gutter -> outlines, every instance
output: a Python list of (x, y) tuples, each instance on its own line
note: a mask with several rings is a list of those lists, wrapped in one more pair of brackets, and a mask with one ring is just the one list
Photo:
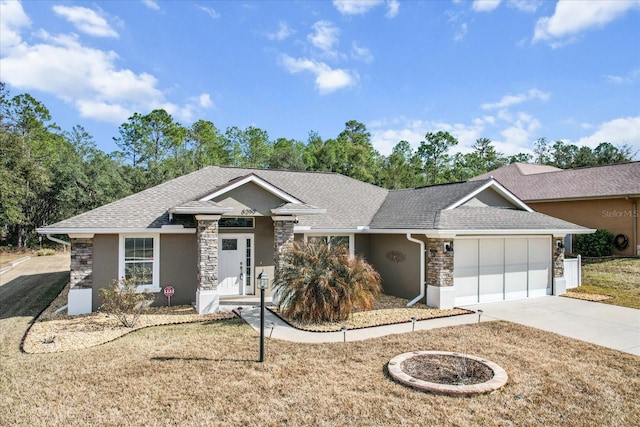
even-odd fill
[(411, 301), (407, 303), (407, 307), (410, 307), (425, 297), (425, 243), (422, 241), (411, 237), (411, 233), (407, 233), (406, 236), (407, 240), (416, 243), (420, 244), (420, 294)]

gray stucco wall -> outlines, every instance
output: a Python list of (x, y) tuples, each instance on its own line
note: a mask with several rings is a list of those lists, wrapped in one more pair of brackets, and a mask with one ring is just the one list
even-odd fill
[(371, 235), (355, 234), (355, 248), (354, 248), (356, 256), (359, 256), (363, 258), (368, 262), (370, 262), (371, 256), (370, 246), (371, 244)]
[(249, 183), (230, 191), (212, 200), (226, 207), (232, 207), (233, 211), (225, 215), (228, 216), (235, 216), (248, 215), (241, 212), (246, 209), (257, 212), (260, 215), (271, 217), (271, 209), (280, 205), (284, 202), (276, 196), (253, 183)]
[[(407, 240), (405, 235), (370, 235), (370, 256), (369, 261), (382, 276), (384, 293), (402, 298), (413, 299), (420, 293), (420, 245)], [(426, 242), (426, 236), (413, 235), (412, 237)]]
[[(188, 234), (184, 235), (180, 234), (164, 234), (160, 236), (160, 286), (163, 288), (169, 285), (175, 287), (175, 293), (171, 300), (171, 305), (189, 305), (196, 300), (196, 291), (198, 284), (197, 273), (198, 275), (197, 262), (197, 238), (195, 234)], [(154, 305), (158, 305), (162, 306), (167, 304), (167, 299), (161, 291), (157, 296)]]
[(96, 311), (102, 303), (100, 295), (99, 289), (111, 286), (114, 280), (118, 279), (118, 262), (119, 240), (118, 235), (105, 235), (95, 234), (93, 241), (93, 281), (92, 304), (92, 310)]

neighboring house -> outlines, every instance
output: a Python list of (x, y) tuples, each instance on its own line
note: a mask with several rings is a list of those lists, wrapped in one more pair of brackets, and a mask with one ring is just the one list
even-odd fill
[[(607, 230), (615, 236), (614, 255), (638, 256), (640, 252), (640, 230), (638, 216), (638, 202), (640, 202), (640, 162), (625, 163), (567, 170), (559, 169), (551, 166), (515, 163), (478, 176), (472, 180), (482, 180), (492, 177), (535, 210), (568, 221), (590, 228)], [(572, 252), (572, 240), (570, 235), (566, 242), (567, 252)]]
[[(391, 191), (334, 173), (303, 172), (215, 167), (207, 167), (69, 219), (38, 229), (41, 234), (67, 234), (71, 242), (71, 285), (68, 302), (70, 315), (97, 310), (101, 303), (98, 289), (108, 286), (119, 277), (136, 278), (141, 289), (158, 292), (166, 285), (174, 286), (173, 304), (194, 303), (199, 314), (218, 310), (219, 297), (256, 294), (256, 275), (263, 272), (272, 280), (277, 268), (276, 255), (296, 239), (337, 237), (348, 246), (352, 254), (362, 255), (381, 273), (385, 293), (428, 303), (435, 307), (446, 308), (469, 303), (536, 296), (564, 292), (562, 239), (569, 233), (586, 233), (594, 231), (534, 211), (493, 179), (404, 190)], [(161, 294), (156, 303), (165, 302)]]

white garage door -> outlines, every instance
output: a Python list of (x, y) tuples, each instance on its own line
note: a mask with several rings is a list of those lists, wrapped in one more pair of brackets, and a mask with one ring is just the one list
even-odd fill
[(511, 237), (468, 239), (456, 239), (454, 245), (454, 275), (455, 305), (461, 305), (545, 295), (551, 293), (551, 237)]

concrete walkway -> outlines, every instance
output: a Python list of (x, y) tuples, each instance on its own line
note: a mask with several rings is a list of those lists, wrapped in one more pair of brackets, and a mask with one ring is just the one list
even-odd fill
[[(474, 311), (483, 310), (481, 321), (504, 320), (528, 326), (640, 356), (640, 310), (568, 298), (548, 296), (537, 298), (472, 305), (464, 307)], [(288, 325), (268, 310), (265, 310), (265, 336), (295, 342), (315, 343), (342, 342), (345, 338), (342, 332), (309, 332), (296, 329)], [(242, 318), (258, 332), (260, 327), (260, 317), (259, 298), (221, 301), (221, 309), (240, 311)], [(363, 340), (393, 334), (412, 332), (412, 323), (406, 323), (346, 331), (346, 339), (350, 341)], [(444, 318), (416, 321), (415, 330), (424, 330), (478, 322), (478, 313)]]

